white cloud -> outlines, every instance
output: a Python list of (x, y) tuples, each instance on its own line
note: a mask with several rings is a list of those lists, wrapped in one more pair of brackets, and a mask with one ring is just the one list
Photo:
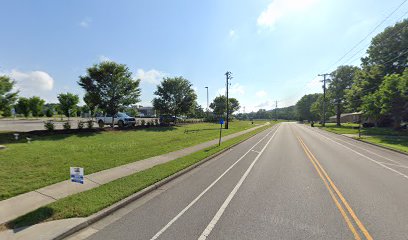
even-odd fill
[[(230, 87), (229, 88), (229, 94), (245, 95), (245, 88), (244, 86), (239, 84), (240, 83), (236, 83)], [(225, 95), (226, 93), (226, 88), (221, 88), (217, 90), (217, 93), (220, 95)]]
[(102, 55), (101, 54), (98, 58), (99, 62), (112, 61), (109, 57)]
[(293, 13), (296, 14), (307, 9), (316, 3), (319, 0), (273, 0), (267, 7), (267, 9), (262, 12), (258, 18), (257, 21), (258, 26), (273, 29), (278, 21), (287, 16)]
[(79, 23), (80, 26), (84, 28), (88, 28), (90, 25), (92, 21), (92, 19), (88, 17), (84, 19)]
[(163, 77), (167, 75), (166, 74), (157, 70), (153, 69), (146, 71), (142, 69), (137, 69), (136, 78), (142, 80), (140, 81), (152, 84), (159, 84)]
[(235, 30), (231, 29), (229, 32), (229, 37), (232, 39), (236, 39), (238, 36)]
[(263, 90), (261, 90), (257, 92), (256, 91), (255, 95), (260, 98), (266, 97), (267, 96), (267, 92)]
[(46, 99), (52, 92), (54, 85), (54, 80), (47, 72), (41, 71), (24, 72), (20, 71), (14, 69), (10, 72), (6, 74), (16, 81), (15, 89), (20, 91), (19, 95), (26, 97), (39, 96), (48, 100), (52, 98)]
[(255, 108), (260, 109), (264, 109), (269, 110), (273, 108), (274, 108), (274, 101), (273, 101), (270, 99), (267, 100), (262, 102), (257, 105), (255, 105)]

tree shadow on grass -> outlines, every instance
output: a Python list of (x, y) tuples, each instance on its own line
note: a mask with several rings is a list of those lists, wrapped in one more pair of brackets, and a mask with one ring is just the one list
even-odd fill
[(54, 209), (53, 209), (49, 207), (42, 207), (31, 212), (19, 217), (16, 219), (11, 221), (6, 224), (6, 228), (13, 229), (14, 232), (18, 232), (23, 230), (28, 227), (38, 223), (43, 222), (51, 218), (54, 214)]

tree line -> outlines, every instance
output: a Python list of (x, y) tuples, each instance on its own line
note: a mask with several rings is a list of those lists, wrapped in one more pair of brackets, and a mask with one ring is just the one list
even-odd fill
[[(31, 98), (18, 97), (18, 92), (12, 92), (15, 81), (7, 76), (0, 76), (0, 114), (4, 117), (8, 117), (12, 115), (12, 109), (26, 117), (30, 115), (37, 117), (46, 116), (51, 117), (57, 112), (66, 116), (80, 116), (80, 114), (89, 112), (93, 115), (98, 112), (102, 112), (108, 114), (113, 115), (119, 111), (127, 111), (132, 110), (130, 114), (135, 115), (137, 114), (132, 107), (140, 101), (141, 91), (139, 79), (133, 79), (132, 73), (125, 64), (121, 64), (111, 61), (104, 61), (87, 69), (86, 74), (79, 77), (77, 84), (85, 90), (84, 100), (85, 105), (81, 107), (78, 106), (79, 100), (79, 96), (72, 93), (62, 93), (58, 95), (58, 104), (51, 103), (45, 104), (46, 101), (37, 96), (29, 97)], [(183, 116), (193, 118), (207, 118), (215, 120), (226, 114), (226, 96), (220, 96), (216, 97), (210, 106), (212, 112), (206, 112), (197, 102), (197, 96), (190, 81), (180, 76), (181, 77), (164, 77), (154, 93), (155, 97), (152, 101), (153, 106), (159, 115), (170, 115), (176, 117)], [(229, 98), (229, 112), (231, 114), (239, 109), (239, 102), (234, 98)]]
[[(377, 126), (392, 126), (397, 130), (400, 126), (402, 121), (408, 121), (408, 70), (407, 66), (408, 52), (408, 20), (406, 19), (401, 22), (397, 23), (393, 26), (387, 28), (372, 39), (371, 43), (366, 52), (366, 56), (361, 59), (361, 64), (359, 67), (346, 65), (338, 66), (336, 70), (332, 72), (328, 83), (326, 105), (326, 118), (335, 114), (337, 125), (340, 125), (340, 117), (342, 113), (357, 112), (361, 112), (363, 116), (362, 121), (368, 121), (373, 123)], [(297, 119), (301, 120), (323, 120), (323, 94), (317, 93), (303, 96), (296, 104)]]

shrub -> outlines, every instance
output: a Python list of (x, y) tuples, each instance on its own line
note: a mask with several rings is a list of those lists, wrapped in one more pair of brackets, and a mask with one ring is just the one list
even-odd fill
[(45, 113), (47, 117), (52, 117), (53, 115), (53, 109), (49, 108), (45, 111), (47, 112)]
[(160, 125), (159, 124), (159, 119), (156, 118), (154, 121), (156, 126)]
[(85, 122), (81, 121), (78, 121), (78, 125), (77, 126), (79, 130), (83, 129), (84, 128)]
[(141, 121), (141, 126), (145, 126), (146, 121), (143, 119)]
[(147, 127), (149, 127), (153, 124), (149, 121), (146, 123)]
[(92, 129), (94, 125), (94, 121), (92, 120), (88, 120), (87, 123), (87, 127), (88, 129)]
[(67, 130), (71, 129), (71, 125), (70, 125), (69, 121), (65, 122), (63, 125), (63, 129)]
[(53, 131), (55, 129), (55, 125), (53, 121), (48, 121), (44, 122), (44, 128), (49, 131)]

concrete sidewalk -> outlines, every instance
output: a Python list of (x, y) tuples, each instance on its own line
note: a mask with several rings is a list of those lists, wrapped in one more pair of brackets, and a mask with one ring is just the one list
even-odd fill
[[(72, 183), (68, 180), (51, 185), (29, 192), (1, 201), (0, 202), (0, 224), (8, 222), (18, 217), (57, 200), (68, 196), (94, 188), (112, 181), (155, 166), (159, 164), (165, 163), (201, 150), (214, 145), (218, 143), (218, 139), (214, 139), (194, 146), (165, 154), (138, 161), (98, 172), (85, 176), (84, 184), (80, 184)], [(260, 125), (246, 130), (223, 137), (223, 141), (231, 139), (255, 130), (266, 125)]]

